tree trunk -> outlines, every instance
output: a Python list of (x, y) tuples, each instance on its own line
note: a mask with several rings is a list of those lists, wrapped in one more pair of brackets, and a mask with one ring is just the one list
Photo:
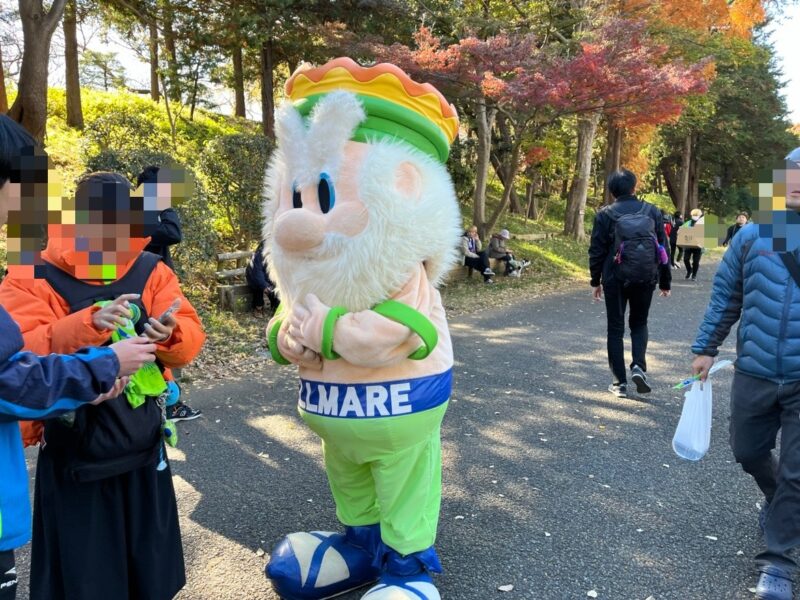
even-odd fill
[[(510, 164), (502, 162), (499, 154), (496, 152), (490, 154), (494, 168), (503, 186), (511, 185), (509, 213), (518, 214), (522, 212), (518, 196), (513, 186), (514, 180), (509, 181), (508, 175), (510, 168)], [(511, 131), (509, 127), (509, 119), (504, 115), (498, 115), (496, 121), (504, 147), (509, 148), (513, 148), (513, 140)], [(508, 152), (504, 152), (504, 158), (508, 159)]]
[[(508, 178), (507, 174), (509, 166), (510, 165), (502, 164), (496, 153), (492, 152), (490, 155), (490, 159), (493, 167), (501, 183), (505, 188), (508, 184)], [(513, 181), (510, 198), (510, 213), (519, 214), (522, 212), (517, 192), (513, 188)]]
[(481, 236), (482, 237), (492, 231), (500, 217), (508, 205), (513, 187), (513, 182), (517, 175), (522, 142), (522, 132), (518, 132), (519, 136), (512, 149), (507, 175), (511, 185), (504, 186), (504, 192), (500, 204), (485, 225), (484, 229), (486, 233)]
[(607, 139), (604, 169), (604, 176), (603, 180), (604, 184), (604, 204), (611, 204), (614, 200), (609, 191), (606, 183), (610, 174), (620, 169), (621, 163), (621, 155), (624, 132), (623, 128), (618, 126), (609, 120), (607, 134)]
[(678, 210), (685, 215), (687, 211), (690, 186), (690, 172), (692, 148), (692, 137), (690, 133), (685, 137), (682, 157), (680, 191)]
[(46, 128), (47, 110), (48, 63), (51, 38), (63, 14), (66, 0), (53, 0), (50, 10), (45, 12), (42, 5), (42, 0), (20, 0), (20, 11), (24, 40), (23, 58), (19, 76), (18, 94), (9, 112), (9, 117), (20, 123), (38, 141), (43, 141)]
[(696, 151), (697, 145), (697, 135), (692, 135), (692, 153), (689, 171), (689, 189), (687, 201), (689, 210), (699, 207), (699, 157)]
[(149, 38), (148, 42), (149, 50), (150, 74), (150, 93), (152, 101), (159, 102), (160, 98), (159, 77), (159, 41), (157, 24), (154, 18), (147, 25), (149, 33)]
[(82, 112), (78, 57), (76, 7), (75, 0), (68, 0), (65, 9), (63, 20), (63, 29), (65, 48), (65, 76), (67, 125), (74, 128), (83, 129), (84, 123)]
[(193, 82), (191, 97), (190, 112), (189, 120), (193, 122), (193, 118), (196, 106), (197, 98), (199, 83), (199, 73), (200, 69), (199, 64), (195, 71)]
[(680, 193), (673, 174), (667, 159), (662, 159), (659, 166), (668, 193), (676, 209), (680, 209)]
[(242, 56), (242, 48), (240, 44), (236, 44), (233, 50), (233, 63), (234, 81), (235, 103), (235, 117), (246, 118), (246, 109), (244, 85), (243, 63)]
[(485, 237), (485, 214), (486, 192), (490, 162), (491, 146), (491, 133), (496, 115), (496, 109), (487, 106), (484, 97), (477, 101), (476, 108), (477, 157), (475, 190), (473, 206), (473, 224), (478, 228), (480, 237)]
[(170, 99), (174, 102), (179, 102), (181, 99), (181, 87), (179, 75), (180, 75), (177, 57), (176, 38), (173, 26), (174, 14), (172, 7), (169, 1), (165, 0), (162, 15), (162, 27), (167, 65), (169, 88), (165, 93), (169, 94)]
[(596, 112), (578, 118), (578, 144), (575, 174), (570, 188), (565, 219), (564, 233), (571, 236), (579, 241), (585, 240), (584, 213), (586, 204), (589, 180), (591, 174), (592, 150), (600, 115)]
[(0, 46), (0, 114), (4, 114), (8, 112), (8, 102), (6, 89), (5, 84), (5, 72), (3, 62), (2, 53), (2, 49)]
[(263, 134), (274, 141), (274, 99), (273, 95), (274, 79), (274, 49), (272, 40), (268, 39), (262, 43), (260, 54), (261, 86), (262, 128)]
[(538, 220), (539, 216), (538, 205), (536, 194), (535, 178), (532, 177), (530, 182), (526, 183), (526, 198), (527, 206), (526, 217), (527, 219)]

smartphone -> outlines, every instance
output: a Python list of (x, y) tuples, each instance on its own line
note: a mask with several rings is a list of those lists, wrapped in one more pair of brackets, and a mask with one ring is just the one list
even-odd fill
[(178, 298), (171, 304), (169, 308), (162, 313), (158, 318), (158, 321), (163, 324), (165, 324), (166, 320), (180, 307), (182, 299)]

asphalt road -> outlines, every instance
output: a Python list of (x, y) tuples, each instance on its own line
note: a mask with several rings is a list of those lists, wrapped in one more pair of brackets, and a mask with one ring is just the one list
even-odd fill
[[(586, 287), (451, 321), (456, 356), (455, 389), (443, 430), (444, 490), (437, 548), (446, 571), (436, 581), (445, 600), (482, 600), (492, 598), (555, 600), (593, 597), (618, 600), (690, 600), (751, 598), (756, 577), (751, 557), (758, 551), (757, 488), (733, 461), (727, 443), (729, 371), (717, 375), (712, 444), (708, 456), (696, 464), (681, 460), (671, 451), (671, 439), (681, 411), (682, 396), (669, 388), (689, 373), (689, 345), (709, 297), (712, 265), (701, 265), (700, 281), (686, 284), (678, 270), (672, 298), (654, 298), (650, 322), (649, 372), (654, 391), (642, 400), (613, 398), (606, 390), (610, 377), (606, 364), (604, 306), (591, 303)], [(180, 425), (181, 442), (172, 457), (182, 521), (188, 580), (180, 600), (277, 599), (262, 574), (271, 546), (289, 531), (338, 528), (321, 461), (320, 444), (295, 413), (296, 387), (294, 369), (266, 362), (228, 380), (193, 384), (190, 403), (204, 411), (204, 419)], [(22, 580), (28, 576), (24, 552), (19, 565)], [(355, 600), (362, 595), (354, 592), (341, 598)], [(721, 354), (733, 353), (732, 340)], [(497, 589), (512, 584), (510, 593)]]

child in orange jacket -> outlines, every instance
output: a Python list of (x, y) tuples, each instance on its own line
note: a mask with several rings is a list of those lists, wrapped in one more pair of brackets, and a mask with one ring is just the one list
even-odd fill
[[(145, 598), (153, 600), (170, 599), (186, 584), (176, 502), (162, 434), (164, 400), (149, 396), (141, 407), (133, 408), (123, 393), (117, 399), (44, 425), (44, 442), (38, 456), (35, 491), (30, 596), (32, 600)], [(43, 253), (45, 277), (31, 281), (7, 277), (0, 286), (0, 301), (19, 324), (27, 349), (40, 354), (73, 352), (80, 347), (102, 345), (134, 314), (129, 305), (136, 304), (140, 315), (135, 331), (157, 343), (157, 357), (164, 368), (185, 366), (199, 353), (205, 338), (197, 313), (182, 293), (176, 276), (156, 255), (141, 251), (147, 243), (149, 217), (141, 197), (131, 196), (131, 186), (124, 177), (111, 173), (95, 173), (79, 181), (74, 204), (60, 212), (60, 223), (49, 225), (49, 244)], [(158, 319), (178, 299), (181, 306), (171, 315)], [(116, 300), (102, 308), (98, 302)]]

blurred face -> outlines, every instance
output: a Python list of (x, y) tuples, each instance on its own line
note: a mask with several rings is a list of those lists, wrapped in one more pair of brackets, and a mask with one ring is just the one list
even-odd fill
[(478, 234), (478, 230), (477, 227), (472, 227), (469, 229), (469, 233), (470, 237), (475, 238), (477, 238)]
[(738, 215), (736, 220), (739, 225), (743, 225), (747, 223), (747, 216), (745, 215)]
[(786, 183), (786, 207), (795, 210), (800, 210), (800, 167), (787, 169), (785, 173)]

